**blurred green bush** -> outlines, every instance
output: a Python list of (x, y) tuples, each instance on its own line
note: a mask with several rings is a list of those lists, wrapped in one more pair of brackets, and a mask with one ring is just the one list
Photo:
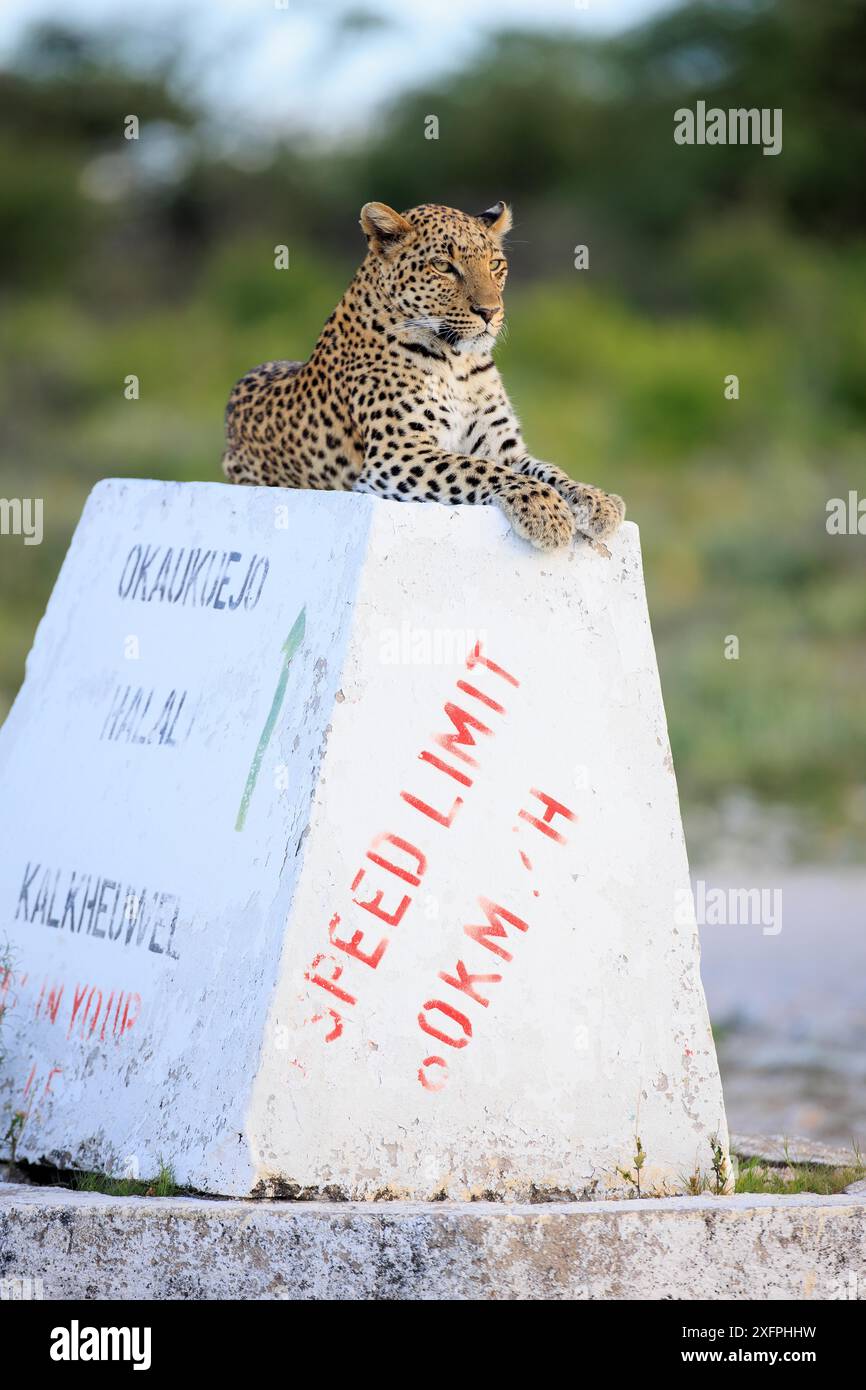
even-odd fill
[[(359, 204), (374, 196), (404, 207), (425, 199), (476, 208), (504, 195), (516, 203), (508, 334), (498, 356), (533, 450), (587, 480), (621, 491), (641, 528), (649, 595), (680, 785), (687, 814), (745, 788), (764, 802), (797, 806), (808, 826), (807, 851), (861, 857), (866, 819), (866, 537), (827, 535), (826, 500), (866, 486), (866, 246), (853, 168), (866, 154), (864, 9), (846, 0), (824, 9), (793, 0), (786, 4), (690, 5), (620, 39), (591, 43), (558, 36), (504, 34), (467, 70), (431, 92), (409, 93), (355, 144), (324, 149), (299, 136), (260, 151), (253, 167), (237, 168), (214, 148), (206, 116), (177, 97), (171, 75), (129, 72), (109, 42), (55, 28), (32, 33), (14, 72), (0, 73), (0, 496), (44, 496), (46, 535), (41, 548), (0, 541), (0, 717), (15, 694), (29, 645), (87, 491), (104, 475), (218, 479), (224, 403), (231, 384), (246, 368), (270, 357), (305, 357), (364, 249), (356, 223)], [(773, 160), (752, 149), (680, 150), (672, 143), (672, 111), (700, 94), (721, 105), (756, 103), (785, 106), (785, 153)], [(162, 178), (118, 134), (130, 109), (179, 156)], [(440, 141), (423, 140), (423, 114), (440, 114)], [(274, 271), (274, 245), (290, 245), (291, 269)], [(590, 245), (590, 270), (573, 269), (575, 244)], [(140, 400), (123, 398), (127, 373), (140, 377)], [(724, 378), (739, 376), (740, 399), (725, 399)], [(739, 637), (739, 660), (725, 660), (725, 638)]]

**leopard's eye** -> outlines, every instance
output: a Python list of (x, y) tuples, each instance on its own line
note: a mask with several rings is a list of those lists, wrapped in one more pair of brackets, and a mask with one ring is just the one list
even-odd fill
[(436, 272), (441, 274), (456, 273), (455, 268), (447, 259), (437, 258), (430, 261), (430, 265)]
[(490, 266), (491, 271), (497, 271), (503, 268), (505, 265), (504, 259), (495, 259), (491, 261)]

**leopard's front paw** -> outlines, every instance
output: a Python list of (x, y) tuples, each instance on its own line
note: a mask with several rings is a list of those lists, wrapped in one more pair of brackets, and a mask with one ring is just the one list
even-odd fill
[(568, 545), (573, 540), (575, 524), (569, 505), (552, 486), (530, 479), (520, 479), (508, 484), (495, 496), (517, 534), (527, 539), (540, 550), (551, 550)]
[(570, 482), (561, 486), (559, 490), (571, 509), (578, 532), (594, 541), (603, 541), (616, 531), (625, 517), (626, 507), (622, 498), (615, 494), (609, 494), (593, 486), (575, 482)]

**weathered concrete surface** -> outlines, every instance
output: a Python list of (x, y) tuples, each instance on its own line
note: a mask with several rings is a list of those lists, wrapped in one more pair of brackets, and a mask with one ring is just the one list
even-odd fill
[(627, 523), (603, 556), (582, 545), (545, 556), (514, 536), (497, 508), (392, 503), (362, 495), (199, 484), (104, 481), (91, 494), (28, 661), (26, 681), (0, 737), (0, 918), (16, 964), (7, 985), (0, 1103), (27, 1116), (16, 1147), (21, 1158), (148, 1177), (165, 1160), (181, 1184), (215, 1193), (400, 1199), (573, 1197), (627, 1188), (637, 1135), (644, 1145), (643, 1191), (674, 1190), (711, 1163), (710, 1137), (728, 1144), (721, 1088), (698, 968), (698, 945), (676, 789), (646, 604), (637, 529)]
[(0, 1279), (41, 1279), (46, 1298), (212, 1299), (622, 1299), (865, 1299), (866, 1292), (866, 1199), (842, 1196), (692, 1198), (533, 1205), (486, 1203), (285, 1203), (183, 1199), (123, 1199), (12, 1185), (0, 1188)]

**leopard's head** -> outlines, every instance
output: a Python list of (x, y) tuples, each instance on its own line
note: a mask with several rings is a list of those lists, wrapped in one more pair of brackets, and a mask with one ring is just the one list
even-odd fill
[(511, 211), (502, 201), (477, 216), (442, 206), (423, 205), (400, 214), (382, 202), (369, 202), (361, 210), (360, 223), (369, 243), (368, 267), (377, 280), (384, 299), (398, 327), (433, 334), (460, 351), (476, 353), (490, 349), (503, 323), (503, 291), (508, 268), (501, 242), (511, 226)]

